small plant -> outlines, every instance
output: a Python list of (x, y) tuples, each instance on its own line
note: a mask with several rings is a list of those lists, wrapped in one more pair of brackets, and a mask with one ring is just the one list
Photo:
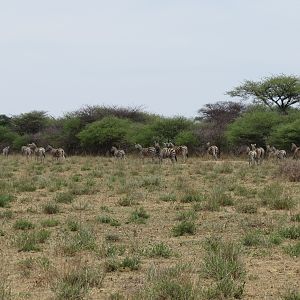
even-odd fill
[(54, 203), (48, 202), (48, 203), (44, 205), (43, 209), (44, 213), (49, 214), (57, 214), (59, 211), (59, 207), (58, 205)]
[(92, 231), (88, 229), (84, 228), (81, 228), (80, 230), (76, 232), (74, 236), (72, 235), (73, 236), (64, 237), (63, 242), (61, 246), (62, 252), (69, 256), (72, 256), (76, 254), (76, 252), (84, 250), (91, 251), (95, 251), (97, 247), (95, 241), (95, 237)]
[(144, 251), (145, 254), (150, 257), (159, 257), (168, 258), (172, 255), (172, 251), (171, 251), (170, 247), (162, 242), (161, 243), (155, 244), (149, 248)]
[(0, 212), (0, 219), (11, 219), (13, 216), (13, 212), (9, 210), (4, 210), (6, 211)]
[(127, 257), (125, 258), (124, 258), (120, 265), (120, 267), (125, 269), (127, 268), (131, 270), (131, 271), (134, 270), (138, 270), (140, 267), (140, 259), (137, 257)]
[(192, 221), (196, 220), (197, 216), (195, 212), (195, 210), (189, 210), (187, 211), (183, 211), (179, 213), (178, 214), (176, 218), (179, 221)]
[(72, 203), (72, 202), (74, 199), (74, 195), (70, 192), (60, 192), (62, 193), (57, 193), (55, 197), (55, 201), (59, 203), (63, 203), (67, 204)]
[(286, 227), (279, 230), (279, 232), (284, 238), (293, 239), (300, 239), (300, 225), (294, 225), (290, 227)]
[(294, 245), (290, 245), (284, 248), (286, 253), (288, 253), (290, 256), (295, 257), (299, 257), (300, 255), (300, 241), (298, 242)]
[(176, 225), (172, 228), (172, 232), (175, 237), (181, 236), (186, 234), (189, 235), (194, 235), (196, 231), (196, 226), (194, 222), (192, 221), (187, 221), (185, 220)]
[(114, 258), (112, 259), (107, 259), (105, 262), (105, 271), (108, 272), (113, 272), (117, 271), (120, 267), (120, 262)]
[(246, 246), (257, 246), (263, 243), (263, 240), (261, 235), (258, 231), (255, 231), (251, 232), (247, 232), (245, 236), (244, 236), (242, 240), (242, 244)]
[(16, 237), (16, 244), (20, 252), (21, 251), (27, 252), (30, 251), (40, 251), (41, 249), (39, 245), (40, 243), (44, 243), (49, 237), (50, 236), (50, 232), (45, 230), (39, 230), (41, 231), (33, 232), (25, 232)]
[(67, 222), (67, 227), (68, 227), (70, 231), (78, 231), (80, 229), (80, 225), (78, 221), (69, 219)]
[(56, 299), (60, 300), (67, 299), (84, 299), (90, 288), (96, 287), (101, 288), (105, 273), (99, 268), (93, 268), (85, 267), (83, 268), (76, 268), (69, 271), (57, 280), (56, 285), (52, 288), (56, 296)]
[(14, 198), (12, 195), (8, 194), (1, 194), (0, 197), (0, 207), (8, 207), (10, 203)]
[(24, 219), (20, 219), (15, 222), (14, 227), (16, 229), (24, 230), (31, 229), (32, 229), (36, 226), (33, 223), (29, 221)]
[(186, 192), (183, 196), (180, 201), (183, 203), (200, 202), (201, 202), (205, 199), (204, 195), (200, 193), (193, 190), (189, 190), (191, 191)]
[(201, 284), (194, 280), (191, 266), (185, 265), (177, 265), (172, 267), (166, 268), (161, 268), (151, 267), (148, 272), (147, 281), (147, 286), (140, 291), (135, 295), (133, 299), (146, 299), (144, 300), (159, 299), (190, 300), (195, 300), (200, 299), (200, 289), (197, 287)]
[(273, 233), (271, 233), (269, 237), (269, 243), (273, 244), (274, 245), (278, 245), (282, 243), (283, 239), (281, 235), (279, 233), (275, 232)]
[(118, 203), (120, 206), (129, 207), (127, 206), (132, 206), (138, 203), (136, 201), (133, 197), (129, 196), (127, 196), (121, 199), (119, 199)]
[(244, 282), (245, 272), (244, 267), (240, 259), (241, 248), (233, 242), (224, 242), (220, 239), (215, 237), (207, 239), (204, 245), (206, 252), (204, 259), (203, 266), (204, 274), (216, 280), (215, 286), (204, 291), (204, 292), (209, 299), (241, 298), (244, 290)]
[(254, 214), (258, 213), (257, 212), (257, 208), (258, 209), (256, 204), (252, 203), (242, 203), (237, 206), (237, 211), (241, 213)]
[(300, 300), (300, 291), (299, 291), (295, 289), (291, 289), (287, 291), (286, 291), (284, 295), (280, 298), (283, 300)]
[(113, 226), (117, 227), (121, 225), (119, 221), (109, 216), (99, 216), (97, 219), (98, 222), (102, 223), (111, 224), (109, 225)]
[(165, 194), (160, 196), (159, 198), (161, 201), (168, 202), (175, 202), (176, 200), (176, 195), (171, 193), (167, 194)]
[(291, 221), (296, 222), (300, 222), (300, 213), (299, 213), (297, 214), (296, 214), (291, 217)]
[(140, 224), (145, 224), (147, 219), (149, 218), (149, 214), (147, 213), (143, 207), (142, 207), (138, 209), (137, 209), (131, 213), (131, 215), (129, 219), (129, 222)]
[(59, 221), (54, 219), (48, 219), (41, 221), (41, 223), (42, 227), (54, 227), (59, 225)]

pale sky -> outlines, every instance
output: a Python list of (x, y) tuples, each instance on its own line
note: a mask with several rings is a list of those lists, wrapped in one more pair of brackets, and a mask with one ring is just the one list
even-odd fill
[(147, 111), (168, 116), (181, 115), (193, 118), (204, 104), (230, 99), (223, 94), (246, 79), (257, 80), (263, 77), (278, 74), (299, 75), (300, 65), (300, 17), (300, 0), (139, 0), (25, 0), (0, 0), (0, 114), (12, 115), (35, 110), (44, 110), (53, 116), (61, 116), (66, 112), (73, 111), (87, 104), (96, 105), (142, 106)]

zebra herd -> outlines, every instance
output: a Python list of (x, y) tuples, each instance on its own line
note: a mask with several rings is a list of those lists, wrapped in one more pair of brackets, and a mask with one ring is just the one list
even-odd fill
[[(53, 159), (59, 160), (61, 159), (65, 159), (65, 151), (61, 148), (54, 148), (50, 145), (47, 146), (46, 149), (42, 147), (38, 147), (35, 143), (31, 143), (21, 147), (21, 154), (27, 158), (27, 161), (30, 157), (34, 156), (36, 161), (39, 161), (44, 162), (44, 160), (46, 156), (46, 152), (48, 152), (52, 155)], [(7, 157), (10, 151), (10, 147), (8, 146), (3, 149), (3, 155)]]
[[(157, 158), (161, 164), (164, 159), (170, 159), (172, 163), (177, 162), (178, 155), (182, 157), (183, 162), (186, 162), (188, 155), (188, 147), (184, 145), (175, 146), (173, 143), (169, 142), (164, 143), (162, 148), (158, 142), (155, 142), (153, 146), (143, 148), (140, 144), (135, 144), (135, 149), (137, 149), (142, 160), (148, 157), (152, 159), (152, 163)], [(266, 149), (259, 147), (255, 144), (250, 144), (250, 146), (244, 145), (239, 149), (238, 153), (240, 154), (244, 153), (248, 155), (248, 159), (249, 165), (261, 164), (264, 158), (274, 158), (280, 160), (287, 158), (287, 154), (285, 150), (276, 149), (274, 146), (266, 145)], [(53, 148), (50, 144), (46, 148), (38, 147), (34, 142), (21, 147), (21, 154), (27, 158), (27, 161), (33, 154), (37, 161), (43, 162), (46, 156), (46, 152), (49, 152), (55, 160), (65, 159), (65, 151), (61, 148)], [(220, 154), (218, 146), (212, 145), (209, 142), (206, 144), (207, 154), (212, 156), (213, 160), (217, 160)], [(114, 146), (110, 149), (112, 154), (115, 158), (122, 159), (126, 159), (125, 151)], [(296, 144), (292, 143), (291, 151), (293, 152), (293, 159), (300, 159), (300, 148)], [(6, 158), (9, 154), (10, 150), (10, 146), (8, 146), (3, 149), (2, 153)]]

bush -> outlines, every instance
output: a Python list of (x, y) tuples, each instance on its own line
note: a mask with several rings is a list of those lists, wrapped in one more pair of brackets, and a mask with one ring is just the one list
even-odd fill
[(74, 195), (70, 192), (64, 192), (56, 194), (55, 198), (56, 202), (61, 203), (69, 204), (70, 203), (74, 200)]
[(44, 205), (43, 209), (44, 213), (49, 214), (55, 214), (59, 212), (59, 207), (58, 205), (54, 203), (48, 202), (48, 203)]
[(159, 257), (168, 258), (172, 255), (172, 251), (171, 251), (170, 247), (162, 242), (161, 243), (155, 244), (149, 248), (144, 251), (145, 254), (150, 257)]
[(14, 198), (12, 195), (8, 194), (1, 194), (0, 197), (0, 207), (8, 207), (10, 203)]
[(129, 219), (129, 222), (140, 224), (144, 224), (149, 217), (149, 215), (145, 210), (145, 209), (141, 207), (142, 208), (137, 209), (131, 213), (131, 215)]
[(31, 222), (27, 220), (21, 219), (19, 220), (17, 220), (14, 225), (14, 228), (17, 229), (25, 230), (30, 229), (32, 229), (36, 226)]
[(280, 163), (278, 174), (280, 175), (278, 176), (283, 176), (289, 179), (289, 181), (294, 182), (300, 182), (300, 161), (287, 161), (281, 164)]
[(181, 236), (185, 234), (192, 235), (194, 235), (196, 231), (196, 226), (194, 222), (192, 221), (187, 221), (185, 220), (183, 221), (177, 225), (176, 225), (172, 228), (172, 232), (175, 237)]
[(76, 299), (81, 300), (79, 299), (84, 299), (90, 288), (97, 287), (97, 288), (101, 287), (104, 277), (105, 273), (98, 268), (85, 267), (81, 268), (74, 269), (68, 272), (58, 279), (56, 283), (53, 288), (57, 299)]

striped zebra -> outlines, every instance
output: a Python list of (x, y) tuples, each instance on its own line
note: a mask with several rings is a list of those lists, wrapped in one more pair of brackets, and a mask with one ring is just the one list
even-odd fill
[(140, 157), (141, 157), (144, 162), (144, 160), (145, 157), (151, 157), (152, 161), (154, 161), (154, 159), (156, 156), (156, 152), (155, 147), (148, 147), (144, 148), (139, 144), (135, 144), (135, 148), (139, 150)]
[(254, 150), (250, 150), (248, 153), (248, 161), (250, 166), (252, 165), (256, 165), (254, 164), (258, 163), (257, 158), (257, 152)]
[(44, 151), (48, 152), (49, 151), (53, 158), (54, 159), (58, 160), (57, 161), (61, 159), (65, 159), (65, 153), (64, 149), (60, 148), (54, 148), (50, 145), (47, 145), (46, 150)]
[(280, 160), (287, 158), (287, 154), (285, 150), (279, 150), (274, 147), (275, 146), (270, 147), (270, 145), (267, 145), (267, 151), (266, 151), (268, 154), (268, 158), (276, 158)]
[(33, 152), (31, 148), (27, 146), (22, 146), (21, 148), (21, 152), (22, 156), (26, 156), (27, 160), (29, 159)]
[(5, 157), (8, 157), (10, 150), (10, 146), (8, 146), (4, 148), (2, 152)]
[(257, 164), (261, 164), (265, 154), (265, 150), (261, 147), (256, 148), (256, 144), (251, 144), (250, 147), (251, 145), (251, 149), (252, 151), (256, 151), (256, 158)]
[(292, 143), (292, 147), (291, 150), (293, 153), (293, 159), (299, 159), (300, 157), (300, 146), (299, 148), (296, 144)]
[(184, 145), (179, 145), (181, 146), (175, 146), (176, 155), (178, 156), (182, 156), (183, 160), (183, 162), (187, 162), (186, 161), (188, 157), (188, 147)]
[(184, 145), (176, 146), (172, 143), (170, 142), (166, 142), (168, 143), (163, 143), (164, 147), (169, 148), (174, 148), (176, 152), (176, 156), (182, 156), (183, 160), (183, 162), (186, 162), (188, 155), (188, 147)]
[(207, 145), (207, 153), (208, 155), (212, 155), (212, 157), (216, 160), (218, 159), (219, 151), (218, 147), (214, 145), (210, 145), (210, 142), (208, 142)]
[(35, 158), (38, 162), (39, 159), (41, 162), (44, 162), (45, 156), (45, 148), (41, 147), (36, 147), (38, 146), (34, 143), (29, 144), (27, 146), (31, 149), (35, 156)]
[(172, 163), (175, 163), (175, 160), (177, 163), (177, 158), (175, 149), (173, 148), (169, 148), (165, 147), (161, 149), (159, 144), (156, 142), (155, 141), (155, 146), (156, 154), (159, 158), (159, 162), (162, 163), (162, 160), (165, 159), (170, 159)]
[(123, 159), (127, 158), (125, 156), (125, 151), (123, 150), (119, 150), (114, 146), (112, 146), (111, 151), (111, 152), (114, 156), (114, 157), (119, 159)]

